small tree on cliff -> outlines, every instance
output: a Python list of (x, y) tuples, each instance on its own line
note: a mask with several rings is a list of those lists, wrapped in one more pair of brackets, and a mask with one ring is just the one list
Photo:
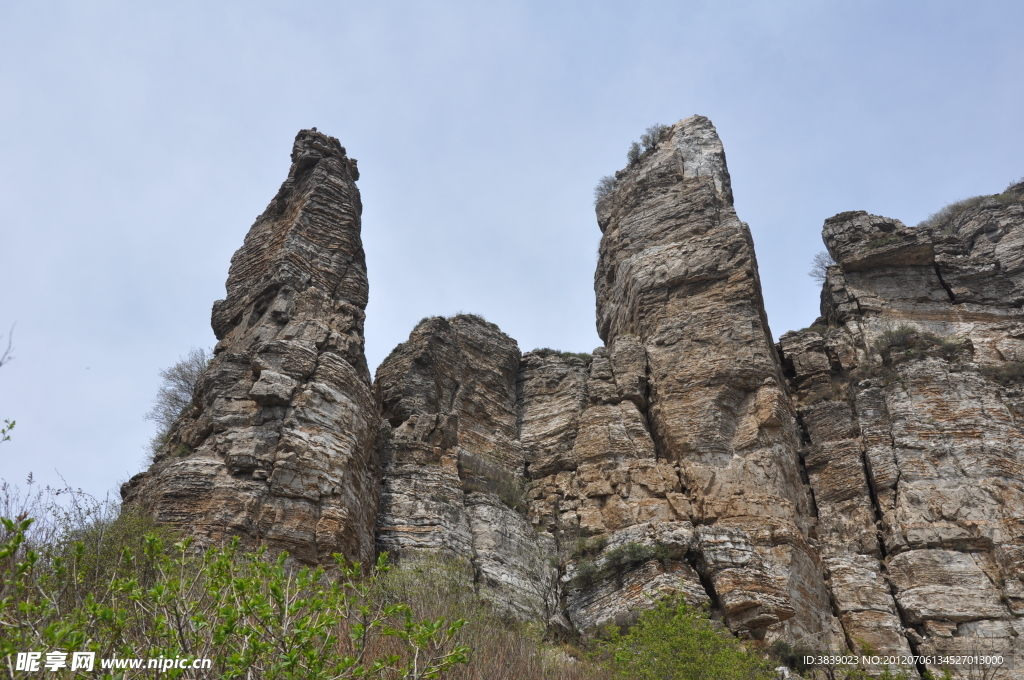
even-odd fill
[(812, 268), (807, 274), (817, 282), (822, 283), (826, 280), (828, 267), (837, 264), (827, 251), (820, 251), (812, 258)]
[(192, 404), (199, 379), (207, 367), (212, 357), (208, 351), (202, 348), (193, 348), (173, 366), (160, 371), (162, 382), (155, 398), (153, 408), (146, 414), (145, 418), (155, 422), (159, 430), (149, 444), (154, 454), (165, 442), (173, 425), (178, 419)]

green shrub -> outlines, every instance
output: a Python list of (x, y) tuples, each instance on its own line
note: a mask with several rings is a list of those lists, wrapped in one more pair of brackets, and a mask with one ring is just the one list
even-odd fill
[(631, 145), (627, 153), (627, 160), (629, 165), (633, 165), (639, 162), (642, 152), (640, 145), (634, 141)]
[(671, 127), (660, 124), (654, 124), (646, 129), (642, 135), (640, 143), (633, 141), (627, 153), (627, 160), (629, 165), (633, 165), (639, 162), (642, 156), (654, 149), (661, 140), (671, 131)]
[(979, 204), (987, 197), (985, 196), (973, 196), (947, 205), (924, 220), (917, 224), (917, 228), (934, 228), (949, 234), (952, 227), (952, 222), (966, 210)]
[(918, 224), (917, 227), (928, 227), (937, 229), (943, 233), (948, 234), (953, 233), (955, 220), (967, 210), (980, 204), (987, 199), (991, 198), (1003, 206), (1009, 205), (1024, 200), (1024, 182), (1017, 180), (1009, 184), (1003, 193), (992, 195), (981, 195), (967, 198), (947, 205)]
[[(103, 557), (78, 539), (49, 554), (24, 545), (32, 520), (0, 518), (5, 535), (0, 553), (0, 657), (35, 649), (94, 652), (98, 658), (208, 658), (214, 662), (210, 677), (229, 678), (254, 677), (290, 679), (341, 678), (436, 678), (468, 660), (469, 649), (454, 640), (465, 621), (417, 620), (408, 604), (376, 602), (371, 596), (380, 578), (390, 570), (385, 555), (367, 572), (336, 555), (337, 573), (330, 579), (322, 568), (289, 568), (286, 552), (273, 559), (263, 549), (245, 555), (238, 550), (238, 540), (196, 555), (188, 540), (169, 545), (155, 533), (144, 534), (140, 551), (127, 546), (105, 566), (102, 578), (95, 577), (96, 561)], [(181, 678), (187, 671), (173, 668), (164, 675)], [(127, 535), (137, 537), (137, 531), (127, 528)]]
[(641, 137), (641, 144), (645, 153), (655, 148), (660, 141), (668, 134), (671, 128), (668, 126), (657, 123), (646, 129), (644, 133)]
[(533, 351), (557, 356), (563, 359), (567, 359), (576, 358), (588, 363), (592, 360), (592, 354), (583, 352), (570, 352), (557, 350), (547, 347), (539, 348)]
[(886, 365), (890, 365), (901, 360), (908, 360), (919, 359), (925, 356), (937, 356), (949, 360), (955, 357), (957, 353), (964, 349), (966, 343), (939, 337), (929, 332), (923, 332), (912, 326), (904, 324), (894, 329), (885, 331), (875, 344), (875, 349), (879, 354)]
[(668, 598), (659, 602), (654, 609), (644, 612), (624, 636), (613, 628), (609, 639), (602, 646), (615, 678), (633, 680), (773, 680), (777, 677), (767, 660), (743, 649), (738, 640), (717, 623), (711, 621), (705, 613), (692, 609), (680, 598)]
[(607, 544), (607, 538), (602, 536), (601, 537), (589, 538), (581, 537), (577, 539), (570, 554), (570, 558), (576, 560), (596, 555), (603, 551)]
[(981, 372), (985, 375), (998, 382), (1005, 384), (1020, 383), (1024, 378), (1024, 362), (1008, 361), (996, 366), (985, 366), (981, 368)]

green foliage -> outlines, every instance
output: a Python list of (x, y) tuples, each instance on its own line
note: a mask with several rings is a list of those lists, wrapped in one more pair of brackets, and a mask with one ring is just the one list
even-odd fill
[(578, 560), (587, 557), (591, 557), (596, 555), (603, 551), (607, 544), (607, 538), (602, 536), (601, 537), (589, 538), (581, 537), (577, 539), (570, 554), (571, 559)]
[(899, 364), (931, 357), (941, 358), (951, 362), (964, 352), (969, 352), (973, 349), (970, 341), (940, 337), (907, 324), (903, 324), (884, 332), (868, 349), (868, 360), (857, 367), (847, 375), (847, 380), (853, 382), (869, 379), (880, 378), (886, 386), (898, 378), (897, 368)]
[(0, 427), (0, 442), (4, 442), (10, 440), (9, 432), (15, 428), (16, 421), (4, 420), (4, 424), (3, 427)]
[(592, 361), (592, 354), (583, 352), (577, 353), (557, 350), (547, 347), (535, 349), (535, 352), (558, 356), (563, 359), (570, 359), (574, 358), (582, 360), (585, 363)]
[(671, 127), (657, 123), (646, 129), (640, 140), (642, 146), (645, 153), (655, 148), (658, 143), (670, 132)]
[(952, 226), (952, 222), (966, 210), (979, 204), (987, 197), (983, 196), (973, 196), (947, 205), (931, 215), (916, 226), (919, 228), (936, 228), (945, 233), (949, 233)]
[[(338, 678), (401, 678), (405, 680), (437, 678), (468, 659), (469, 648), (454, 641), (465, 621), (441, 618), (417, 620), (408, 604), (376, 601), (370, 594), (390, 568), (384, 555), (365, 574), (361, 567), (336, 556), (336, 573), (329, 577), (322, 568), (290, 568), (285, 552), (273, 559), (265, 550), (242, 554), (237, 541), (196, 555), (188, 539), (170, 545), (156, 533), (143, 533), (139, 549), (139, 519), (126, 518), (118, 537), (91, 546), (92, 536), (70, 537), (50, 550), (36, 550), (25, 543), (32, 519), (0, 518), (3, 534), (0, 559), (0, 657), (38, 648), (96, 652), (98, 658), (196, 657), (213, 659), (212, 677), (231, 678), (251, 677), (291, 679)], [(165, 675), (180, 678), (186, 671), (170, 669)]]
[(457, 461), (463, 490), (467, 492), (480, 492), (496, 494), (503, 504), (524, 514), (527, 509), (525, 480), (514, 475), (493, 462), (469, 453), (462, 453)]
[(772, 680), (777, 677), (768, 661), (743, 649), (738, 640), (718, 624), (711, 621), (706, 615), (691, 608), (681, 598), (669, 598), (659, 602), (655, 608), (642, 614), (626, 635), (622, 635), (612, 628), (610, 639), (603, 644), (604, 652), (611, 657), (610, 664), (615, 678), (622, 680)]
[(654, 124), (646, 129), (642, 135), (640, 143), (633, 141), (627, 153), (627, 160), (629, 165), (633, 165), (639, 162), (642, 156), (655, 148), (660, 141), (664, 139), (671, 129), (670, 127), (660, 124)]
[(990, 196), (986, 195), (973, 196), (947, 205), (918, 224), (917, 227), (934, 228), (945, 234), (951, 234), (955, 229), (955, 220), (969, 209), (978, 205), (988, 199), (993, 199), (999, 204), (1004, 206), (1024, 201), (1024, 181), (1018, 180), (1009, 184), (1004, 192)]
[(560, 358), (567, 359), (576, 358), (581, 360), (585, 363), (589, 363), (592, 359), (592, 353), (580, 352), (577, 353), (571, 352), (560, 351), (556, 353)]
[(600, 580), (607, 578), (621, 579), (627, 572), (636, 567), (655, 559), (663, 561), (668, 558), (667, 550), (662, 546), (630, 542), (608, 551), (601, 560), (590, 558), (582, 559), (578, 564), (571, 585), (578, 588), (587, 587)]

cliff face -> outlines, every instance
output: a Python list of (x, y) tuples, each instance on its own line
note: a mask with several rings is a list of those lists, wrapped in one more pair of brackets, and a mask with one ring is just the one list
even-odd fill
[(364, 256), (360, 239), (360, 196), (355, 184), (359, 171), (335, 138), (304, 129), (295, 139), (289, 176), (232, 259), (225, 299), (214, 304), (212, 324), (218, 339), (214, 357), (198, 387), (193, 408), (181, 417), (150, 470), (134, 477), (121, 489), (125, 502), (143, 508), (161, 522), (187, 530), (206, 543), (231, 535), (241, 536), (249, 546), (262, 542), (308, 562), (327, 561), (335, 551), (363, 561), (374, 556), (373, 526), (381, 484), (376, 443), (380, 419), (375, 406), (363, 350), (363, 322), (368, 290)]
[(518, 435), (516, 380), (521, 358), (518, 345), (494, 325), (472, 315), (460, 315), (448, 320), (438, 317), (422, 320), (406, 342), (398, 346), (377, 370), (376, 390), (381, 412), (393, 430), (383, 452), (383, 489), (377, 525), (378, 548), (404, 558), (424, 551), (443, 551), (471, 563), (482, 594), (513, 616), (545, 620), (554, 612), (554, 571), (548, 559), (554, 552), (550, 537), (537, 534), (524, 516), (523, 486), (524, 458)]
[(403, 560), (440, 551), (465, 562), (478, 591), (512, 615), (585, 636), (608, 623), (629, 623), (657, 592), (677, 592), (694, 604), (709, 603), (737, 635), (769, 642), (780, 639), (812, 648), (897, 653), (1020, 652), (1024, 598), (1024, 183), (998, 196), (962, 205), (936, 226), (908, 229), (898, 221), (853, 211), (826, 220), (823, 239), (837, 264), (829, 268), (817, 324), (771, 343), (749, 228), (736, 216), (724, 151), (710, 120), (697, 116), (678, 122), (617, 177), (596, 207), (602, 237), (595, 281), (598, 332), (605, 344), (588, 357), (541, 350), (525, 353), (497, 327), (474, 315), (424, 319), (379, 367), (372, 388), (361, 347), (367, 283), (359, 232), (358, 172), (336, 140), (308, 130), (298, 134), (288, 178), (233, 259), (225, 299), (214, 304), (213, 323), (219, 342), (190, 412), (183, 414), (152, 468), (124, 485), (124, 500), (211, 543), (229, 535), (287, 550), (304, 562), (322, 562), (335, 551), (363, 561), (384, 550)]
[(1024, 319), (1020, 308), (1024, 298), (1024, 184), (967, 207), (935, 227), (907, 228), (898, 221), (858, 212), (841, 214), (824, 222), (824, 239), (837, 264), (829, 268), (822, 296), (822, 321), (808, 330), (784, 335), (780, 342), (808, 446), (807, 465), (819, 512), (818, 535), (837, 610), (853, 649), (868, 643), (880, 650), (930, 654), (969, 650), (1020, 653), (1024, 596), (1021, 578), (1024, 567), (1024, 430), (1020, 378), (1024, 373)]

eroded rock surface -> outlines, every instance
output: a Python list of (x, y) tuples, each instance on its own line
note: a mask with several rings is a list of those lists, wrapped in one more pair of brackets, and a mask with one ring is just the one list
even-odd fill
[[(965, 204), (936, 226), (908, 228), (898, 221), (861, 212), (843, 213), (825, 221), (823, 237), (837, 264), (829, 268), (822, 295), (822, 318), (809, 329), (784, 335), (780, 342), (807, 442), (806, 463), (819, 514), (817, 532), (832, 591), (851, 649), (861, 649), (865, 641), (877, 650), (926, 654), (985, 652), (1020, 654), (1020, 579), (1024, 563), (1024, 434), (1022, 427), (1022, 302), (1024, 298), (1024, 185), (1018, 184), (1003, 194)], [(1020, 669), (1011, 673), (1005, 677), (1024, 677)]]
[[(782, 635), (828, 643), (840, 629), (830, 611), (818, 556), (807, 540), (814, 521), (810, 497), (800, 474), (800, 440), (764, 312), (750, 229), (736, 216), (724, 151), (710, 120), (696, 116), (673, 125), (654, 148), (617, 176), (615, 188), (597, 203), (598, 221), (603, 233), (595, 282), (599, 334), (612, 349), (626, 338), (642, 347), (647, 358), (646, 420), (650, 428), (657, 465), (675, 468), (690, 522), (702, 526), (697, 552), (703, 574), (710, 582), (730, 628), (757, 637)], [(721, 545), (742, 546), (743, 564), (719, 560)]]
[(546, 620), (555, 610), (555, 570), (549, 559), (555, 552), (551, 536), (538, 533), (525, 517), (525, 458), (519, 441), (516, 384), (521, 355), (517, 344), (494, 325), (472, 315), (424, 319), (378, 368), (375, 387), (383, 416), (393, 429), (383, 452), (383, 490), (377, 527), (378, 546), (400, 558), (424, 551), (444, 551), (469, 561), (474, 566), (481, 594), (517, 617)]
[(372, 560), (380, 478), (376, 444), (380, 421), (363, 352), (363, 324), (368, 288), (360, 231), (361, 208), (356, 163), (335, 138), (304, 129), (295, 139), (289, 176), (232, 259), (225, 299), (214, 304), (212, 324), (218, 340), (214, 357), (199, 384), (192, 409), (179, 420), (150, 470), (134, 477), (121, 489), (124, 501), (153, 515), (158, 522), (182, 528), (208, 544), (237, 534), (249, 546), (264, 543), (306, 562), (328, 562), (337, 551), (357, 560)]
[[(215, 357), (152, 468), (123, 486), (124, 500), (211, 543), (233, 535), (289, 551), (302, 562), (327, 562), (334, 551), (362, 561), (385, 549), (401, 560), (445, 552), (469, 564), (474, 588), (514, 617), (544, 621), (570, 635), (589, 635), (605, 625), (629, 623), (656, 593), (676, 592), (694, 605), (710, 604), (736, 634), (768, 643), (778, 639), (810, 649), (898, 654), (1022, 653), (1024, 595), (1024, 185), (952, 209), (941, 224), (910, 229), (897, 220), (850, 211), (825, 220), (823, 238), (837, 264), (828, 269), (818, 322), (773, 344), (764, 311), (750, 231), (736, 215), (723, 147), (709, 120), (697, 116), (678, 122), (617, 176), (596, 207), (602, 238), (595, 281), (598, 332), (605, 344), (587, 356), (540, 350), (525, 353), (497, 327), (473, 315), (425, 318), (379, 367), (372, 388), (363, 354), (363, 313), (367, 296), (356, 166), (335, 139), (307, 130), (297, 136), (289, 177), (232, 260), (226, 299), (214, 305)], [(964, 678), (980, 669), (955, 669)]]

